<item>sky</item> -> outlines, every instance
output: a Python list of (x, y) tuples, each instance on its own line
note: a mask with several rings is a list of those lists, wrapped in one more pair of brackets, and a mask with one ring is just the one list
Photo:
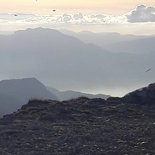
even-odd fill
[(54, 8), (59, 9), (76, 9), (81, 10), (79, 9), (92, 10), (102, 10), (106, 13), (111, 14), (118, 14), (125, 13), (131, 10), (137, 6), (142, 4), (145, 5), (151, 6), (155, 6), (155, 1), (153, 0), (140, 0), (142, 1), (136, 0), (93, 0), (64, 0), (39, 0), (12, 0), (14, 1), (6, 0), (0, 0), (0, 8), (1, 12), (16, 11), (20, 11), (35, 12), (33, 11), (41, 12), (50, 9)]
[[(61, 30), (82, 31), (105, 32), (117, 32), (123, 34), (146, 35), (155, 35), (155, 0), (93, 0), (33, 0), (0, 0), (0, 34), (7, 34), (12, 32), (29, 28), (35, 28), (39, 27), (55, 29)], [(125, 91), (129, 90), (128, 87)]]
[[(155, 17), (155, 0), (107, 0), (73, 0), (56, 0), (58, 1), (50, 0), (12, 0), (14, 1), (6, 0), (0, 0), (0, 33), (4, 33), (30, 28), (42, 27), (56, 29), (65, 29), (75, 31), (86, 31), (101, 32), (118, 32), (124, 34), (153, 35), (155, 34)], [(53, 12), (54, 8), (57, 11)]]

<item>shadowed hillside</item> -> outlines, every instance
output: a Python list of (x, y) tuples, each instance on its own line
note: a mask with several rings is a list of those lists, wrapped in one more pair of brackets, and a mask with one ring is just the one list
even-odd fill
[(34, 78), (26, 78), (24, 79), (18, 79), (6, 80), (0, 81), (0, 116), (4, 115), (5, 114), (13, 112), (20, 108), (22, 108), (20, 107), (28, 102), (28, 100), (37, 98), (40, 99), (51, 99), (55, 100), (56, 98), (41, 82)]
[[(103, 154), (108, 155), (123, 155), (127, 154), (138, 155), (151, 155), (155, 154), (155, 104), (142, 104), (135, 99), (135, 103), (130, 103), (124, 98), (112, 98), (107, 101), (103, 99), (90, 99), (83, 97), (81, 98), (61, 102), (49, 100), (31, 100), (19, 110), (13, 114), (4, 116), (0, 121), (0, 154), (7, 155), (9, 154), (14, 155), (32, 155), (36, 154), (53, 155), (95, 155)], [(150, 91), (152, 87), (151, 84), (148, 88), (144, 88), (146, 94), (151, 96), (155, 95), (155, 91)], [(155, 103), (155, 99), (152, 97), (152, 103)], [(131, 99), (135, 95), (130, 95)]]

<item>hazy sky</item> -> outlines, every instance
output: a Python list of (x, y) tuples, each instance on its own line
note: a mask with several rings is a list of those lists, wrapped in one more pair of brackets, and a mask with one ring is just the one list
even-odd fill
[[(14, 1), (6, 0), (0, 0), (0, 33), (4, 32), (13, 31), (29, 28), (44, 27), (56, 29), (66, 29), (76, 31), (82, 31), (89, 30), (87, 31), (118, 32), (124, 34), (142, 34), (146, 35), (155, 34), (155, 0), (102, 0), (55, 0), (12, 0)], [(53, 9), (56, 9), (56, 12), (53, 12)], [(19, 15), (15, 17), (14, 14)]]
[(47, 11), (51, 8), (64, 9), (85, 9), (102, 10), (106, 13), (117, 14), (119, 14), (127, 12), (131, 10), (137, 6), (142, 4), (150, 6), (155, 6), (155, 1), (153, 0), (140, 0), (142, 1), (136, 0), (64, 0), (37, 0), (37, 3), (36, 0), (12, 0), (14, 1), (6, 0), (0, 0), (0, 8), (1, 12), (16, 11), (26, 11), (31, 12), (38, 11), (36, 12)]

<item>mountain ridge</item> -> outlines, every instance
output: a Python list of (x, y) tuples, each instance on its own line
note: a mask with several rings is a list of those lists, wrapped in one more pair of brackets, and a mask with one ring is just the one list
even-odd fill
[(96, 94), (86, 93), (78, 91), (68, 90), (64, 91), (60, 91), (51, 87), (48, 87), (48, 88), (51, 92), (53, 94), (61, 101), (66, 100), (74, 99), (80, 97), (87, 97), (93, 99), (93, 98), (97, 98), (108, 99), (106, 98), (110, 97), (110, 95), (100, 94)]
[(56, 99), (56, 97), (39, 81), (35, 78), (26, 78), (22, 79), (18, 79), (4, 80), (0, 81), (0, 115), (1, 115), (15, 111), (28, 102), (28, 100), (33, 99), (31, 98), (46, 99)]
[[(134, 104), (129, 102), (125, 102), (125, 98), (121, 100), (114, 98), (108, 100), (100, 99), (89, 99), (85, 97), (82, 97), (62, 102), (50, 100), (30, 100), (29, 102), (16, 112), (9, 115), (5, 115), (0, 121), (0, 154), (6, 155), (9, 153), (19, 155), (32, 155), (37, 154), (52, 155), (72, 154), (76, 155), (105, 154), (109, 155), (116, 154), (140, 154), (144, 155), (149, 154), (154, 154), (155, 150), (155, 102), (155, 98), (152, 98), (152, 104), (141, 104), (139, 99), (135, 100)], [(155, 91), (151, 92), (155, 85), (155, 83), (138, 91), (145, 91), (151, 96), (155, 96)], [(135, 91), (134, 93), (129, 95), (134, 98)], [(143, 98), (143, 94), (139, 97)]]

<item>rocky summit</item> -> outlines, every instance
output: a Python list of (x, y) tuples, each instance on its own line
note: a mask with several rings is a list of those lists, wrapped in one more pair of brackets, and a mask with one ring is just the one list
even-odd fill
[(49, 100), (32, 100), (16, 112), (9, 115), (5, 115), (0, 121), (0, 155), (155, 155), (155, 105), (136, 104), (124, 103), (117, 98), (117, 102), (114, 100), (105, 101), (104, 99), (90, 99), (83, 97), (80, 98), (61, 102)]

